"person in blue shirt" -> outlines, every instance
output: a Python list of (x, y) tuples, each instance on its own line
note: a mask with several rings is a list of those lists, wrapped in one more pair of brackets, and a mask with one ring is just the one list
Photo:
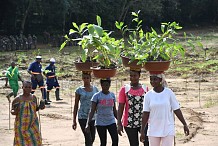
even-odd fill
[(96, 112), (96, 116), (95, 123), (100, 140), (101, 146), (106, 146), (107, 142), (107, 129), (112, 139), (112, 146), (118, 146), (118, 136), (115, 118), (117, 118), (117, 113), (115, 101), (116, 101), (115, 94), (109, 91), (110, 85), (111, 85), (111, 81), (108, 77), (108, 79), (101, 79), (100, 82), (102, 90), (95, 94), (93, 96), (91, 100), (92, 102), (91, 110), (90, 110), (86, 126), (86, 131), (89, 132), (90, 128), (89, 122), (90, 123), (93, 117), (95, 112)]
[(53, 58), (50, 59), (50, 64), (45, 68), (44, 75), (45, 73), (47, 80), (46, 78), (47, 90), (47, 94), (46, 92), (47, 99), (50, 103), (51, 101), (49, 95), (50, 92), (53, 88), (54, 86), (56, 89), (55, 93), (56, 101), (62, 100), (64, 100), (60, 98), (60, 87), (56, 76), (56, 72), (55, 59)]
[(80, 86), (76, 89), (75, 94), (75, 101), (73, 113), (73, 122), (72, 126), (73, 130), (76, 130), (77, 128), (77, 122), (76, 117), (77, 119), (77, 112), (78, 114), (78, 120), (79, 124), (84, 136), (85, 140), (85, 146), (92, 146), (95, 139), (96, 129), (94, 124), (95, 122), (95, 118), (92, 118), (92, 119), (89, 125), (90, 125), (90, 132), (86, 132), (85, 129), (88, 117), (89, 112), (91, 107), (91, 99), (94, 94), (98, 92), (98, 88), (95, 86), (91, 84), (91, 72), (89, 71), (83, 71), (82, 73), (82, 77), (83, 85)]
[(36, 56), (36, 60), (30, 64), (30, 65), (27, 71), (28, 71), (28, 72), (31, 76), (32, 88), (32, 92), (31, 92), (33, 95), (37, 87), (37, 84), (41, 90), (42, 96), (44, 98), (46, 106), (47, 105), (51, 104), (47, 101), (46, 94), (46, 89), (45, 89), (43, 77), (42, 72), (42, 64), (41, 66), (42, 57), (40, 56)]

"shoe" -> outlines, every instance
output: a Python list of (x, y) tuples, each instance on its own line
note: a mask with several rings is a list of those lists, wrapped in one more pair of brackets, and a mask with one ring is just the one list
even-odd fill
[(64, 100), (60, 98), (59, 98), (55, 100), (57, 101)]
[(46, 105), (50, 105), (50, 104), (46, 99), (45, 104)]

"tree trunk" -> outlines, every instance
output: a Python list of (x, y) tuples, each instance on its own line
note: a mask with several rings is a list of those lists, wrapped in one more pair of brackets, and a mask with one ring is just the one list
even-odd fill
[(21, 23), (21, 30), (24, 31), (24, 29), (26, 21), (29, 11), (30, 8), (32, 3), (32, 0), (29, 0), (28, 3), (28, 5), (25, 12), (24, 11), (24, 15)]
[(126, 0), (125, 1), (123, 4), (122, 10), (120, 15), (119, 18), (119, 22), (122, 21), (124, 21), (127, 13), (129, 9), (134, 3), (140, 1), (138, 0), (128, 0), (130, 1)]

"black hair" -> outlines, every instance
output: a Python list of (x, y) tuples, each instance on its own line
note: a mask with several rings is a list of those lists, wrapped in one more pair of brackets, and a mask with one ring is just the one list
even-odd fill
[(31, 84), (32, 86), (32, 82), (30, 81), (24, 80), (22, 84), (24, 85), (25, 84)]
[(111, 79), (109, 78), (105, 79), (100, 79), (100, 84), (104, 84), (102, 83), (107, 82), (110, 84), (111, 84)]
[(130, 72), (136, 72), (140, 75), (139, 76), (141, 75), (141, 70), (131, 70), (130, 68)]

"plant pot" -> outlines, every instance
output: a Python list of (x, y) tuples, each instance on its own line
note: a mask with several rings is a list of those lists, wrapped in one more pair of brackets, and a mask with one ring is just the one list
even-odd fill
[(133, 62), (129, 63), (130, 59), (127, 57), (121, 55), (123, 65), (126, 67), (135, 68), (140, 68), (144, 67), (141, 65), (137, 65), (138, 61), (139, 60), (134, 60)]
[(115, 76), (116, 74), (116, 68), (114, 69), (104, 69), (96, 68), (92, 68), (93, 74), (95, 77), (100, 78), (110, 78)]
[(96, 62), (74, 62), (75, 66), (78, 71), (92, 71), (92, 69), (90, 68), (98, 66), (100, 64)]
[(145, 70), (149, 71), (151, 73), (157, 73), (155, 74), (160, 73), (161, 73), (169, 69), (170, 63), (170, 61), (150, 61), (146, 62), (144, 66), (143, 66)]

